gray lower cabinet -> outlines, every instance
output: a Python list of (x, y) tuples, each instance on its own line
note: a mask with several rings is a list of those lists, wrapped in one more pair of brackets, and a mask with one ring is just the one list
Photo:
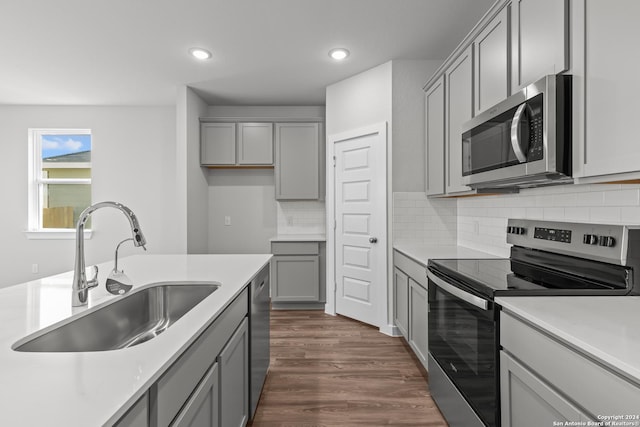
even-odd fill
[(115, 425), (118, 427), (147, 427), (149, 424), (148, 418), (149, 408), (149, 402), (148, 393), (145, 393), (133, 406)]
[(321, 128), (319, 123), (277, 123), (275, 129), (275, 188), (277, 200), (316, 200), (323, 199), (322, 189), (323, 175), (322, 171), (323, 147), (320, 134)]
[(220, 390), (219, 372), (218, 363), (215, 363), (209, 370), (190, 398), (172, 424), (172, 427), (215, 427), (220, 426), (220, 409), (219, 402)]
[(594, 356), (570, 347), (554, 335), (505, 310), (500, 313), (500, 344), (502, 348), (500, 359), (500, 389), (502, 426), (509, 427), (552, 425), (552, 421), (562, 422), (567, 421), (597, 421), (599, 416), (611, 414), (636, 415), (640, 400), (640, 388), (634, 380), (612, 370)]
[(428, 350), (428, 296), (427, 289), (423, 287), (411, 278), (409, 278), (409, 337), (408, 342), (423, 365), (427, 366)]
[(427, 369), (428, 347), (428, 281), (426, 275), (426, 267), (396, 250), (393, 255), (394, 269), (394, 322), (426, 370)]
[(555, 422), (578, 421), (588, 421), (590, 418), (537, 376), (502, 350), (500, 356), (502, 407), (502, 427), (535, 427), (543, 425), (553, 426)]
[(220, 425), (226, 427), (242, 427), (246, 425), (249, 419), (249, 345), (248, 322), (246, 318), (229, 341), (218, 357), (220, 368), (220, 387), (222, 391), (220, 395)]
[(130, 409), (114, 424), (119, 427), (179, 427), (244, 426), (248, 422), (250, 361), (249, 354), (248, 289), (245, 288), (197, 339), (187, 349)]
[(323, 258), (323, 248), (320, 242), (272, 242), (271, 247), (274, 256), (271, 262), (271, 298), (274, 308), (322, 308), (324, 298), (321, 282)]
[(405, 338), (408, 338), (408, 325), (409, 309), (408, 305), (409, 285), (409, 279), (407, 275), (398, 268), (394, 268), (394, 320), (395, 324)]

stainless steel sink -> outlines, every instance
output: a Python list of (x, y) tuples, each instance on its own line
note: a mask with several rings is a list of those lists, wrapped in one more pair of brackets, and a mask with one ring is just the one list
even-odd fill
[(184, 315), (218, 288), (219, 284), (208, 282), (194, 282), (178, 283), (173, 282), (154, 285), (134, 292), (79, 318), (42, 334), (36, 333), (35, 337), (14, 347), (14, 350), (22, 352), (81, 352), (115, 350), (138, 345), (155, 337), (170, 327)]

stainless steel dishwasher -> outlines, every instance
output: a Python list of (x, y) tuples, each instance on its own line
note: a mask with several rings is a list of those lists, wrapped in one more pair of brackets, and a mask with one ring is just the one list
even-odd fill
[(250, 317), (250, 343), (249, 345), (251, 374), (250, 379), (250, 418), (253, 419), (265, 380), (270, 362), (270, 326), (269, 265), (267, 265), (258, 274), (251, 284), (250, 295), (251, 306)]

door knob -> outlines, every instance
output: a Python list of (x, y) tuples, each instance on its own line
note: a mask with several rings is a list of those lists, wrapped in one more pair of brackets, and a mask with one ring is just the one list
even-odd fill
[(377, 243), (377, 238), (375, 237), (370, 237), (369, 240), (370, 243)]

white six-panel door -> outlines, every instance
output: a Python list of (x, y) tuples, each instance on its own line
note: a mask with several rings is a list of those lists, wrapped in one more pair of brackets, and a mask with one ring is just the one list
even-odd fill
[(375, 326), (382, 326), (386, 309), (386, 208), (386, 135), (379, 132), (371, 132), (334, 142), (335, 168), (334, 180), (335, 214), (335, 312)]

